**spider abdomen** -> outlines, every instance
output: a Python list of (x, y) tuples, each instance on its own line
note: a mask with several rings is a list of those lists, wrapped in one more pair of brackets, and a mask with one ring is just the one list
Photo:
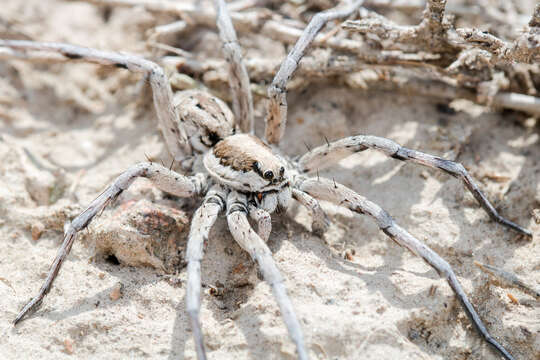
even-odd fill
[(197, 90), (187, 90), (176, 94), (174, 100), (174, 105), (177, 110), (181, 126), (185, 127), (191, 145), (196, 151), (205, 152), (221, 140), (234, 133), (234, 117), (231, 111), (223, 101), (203, 91)]

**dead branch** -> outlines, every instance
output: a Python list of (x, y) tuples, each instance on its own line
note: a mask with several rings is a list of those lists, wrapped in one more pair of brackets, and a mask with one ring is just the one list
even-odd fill
[[(396, 91), (410, 95), (421, 96), (441, 99), (447, 101), (451, 101), (457, 98), (463, 98), (479, 104), (522, 111), (533, 114), (540, 115), (540, 98), (514, 92), (496, 91), (489, 97), (487, 93), (479, 93), (472, 87), (464, 86), (463, 82), (441, 69), (424, 63), (419, 59), (407, 61), (401, 60), (402, 66), (396, 66), (396, 60), (389, 61), (387, 65), (378, 64), (370, 65), (363, 62), (351, 54), (336, 54), (328, 49), (318, 49), (309, 56), (303, 57), (295, 74), (295, 79), (287, 85), (287, 90), (298, 90), (314, 82), (331, 77), (343, 80), (345, 84), (354, 89)], [(228, 78), (225, 60), (208, 58), (200, 60), (188, 57), (167, 56), (162, 60), (166, 68), (173, 68), (201, 77), (207, 86), (215, 87), (217, 82), (223, 85), (227, 84)], [(253, 57), (246, 60), (246, 66), (254, 83), (262, 83), (269, 82), (273, 77), (279, 63), (278, 59), (258, 58)]]
[(365, 67), (362, 71), (345, 76), (345, 83), (353, 88), (393, 91), (397, 91), (404, 94), (443, 99), (449, 101), (456, 99), (466, 99), (484, 105), (527, 112), (540, 117), (540, 98), (528, 95), (509, 92), (500, 92), (493, 95), (489, 98), (481, 96), (473, 89), (460, 86), (456, 80), (435, 71), (420, 67), (416, 69), (388, 66), (373, 65)]
[(369, 33), (374, 34), (385, 40), (391, 40), (392, 44), (397, 43), (411, 45), (415, 45), (416, 52), (420, 50), (434, 52), (455, 52), (455, 46), (449, 43), (449, 38), (448, 31), (452, 25), (445, 21), (444, 14), (446, 0), (428, 0), (423, 16), (423, 19), (418, 26), (404, 26), (398, 25), (381, 15), (372, 12), (368, 13), (366, 18), (358, 20), (348, 20), (341, 26), (345, 29), (365, 34)]
[(505, 41), (489, 33), (476, 29), (454, 29), (451, 23), (444, 16), (446, 0), (428, 0), (422, 22), (416, 26), (404, 26), (398, 25), (381, 15), (371, 12), (364, 19), (347, 21), (342, 25), (345, 29), (365, 34), (375, 34), (382, 40), (390, 40), (390, 47), (406, 45), (415, 46), (409, 51), (427, 50), (438, 53), (448, 52), (453, 53), (472, 46), (485, 50), (493, 55), (493, 60), (499, 60), (509, 62), (515, 62), (532, 63), (540, 61), (540, 9), (540, 5), (537, 6), (529, 24), (530, 29), (511, 42)]
[[(514, 86), (510, 73), (518, 72), (513, 70), (516, 66), (515, 62), (528, 63), (538, 63), (540, 59), (540, 5), (536, 6), (535, 11), (529, 23), (529, 29), (512, 42), (502, 40), (491, 34), (475, 29), (454, 29), (452, 23), (444, 16), (446, 1), (440, 0), (428, 0), (422, 21), (417, 26), (401, 26), (374, 12), (362, 12), (363, 19), (347, 21), (341, 26), (348, 30), (365, 34), (373, 34), (377, 36), (383, 49), (398, 49), (414, 53), (421, 51), (430, 51), (440, 56), (439, 66), (452, 61), (446, 68), (439, 68), (437, 76), (451, 76), (457, 82), (450, 85), (441, 79), (430, 79), (453, 88), (436, 91), (425, 95), (437, 96), (436, 94), (460, 93), (468, 99), (484, 105), (509, 108), (539, 115), (539, 99), (532, 96), (516, 93), (499, 92), (509, 88), (526, 88), (522, 92), (532, 95), (536, 94), (534, 83), (527, 71), (522, 69), (518, 71), (523, 74), (523, 86)], [(403, 85), (409, 91), (416, 92), (424, 90), (415, 86), (421, 78), (416, 74)], [(403, 70), (395, 70), (394, 74), (403, 74)], [(463, 87), (466, 91), (456, 90)]]
[[(540, 5), (536, 6), (528, 27), (515, 41), (507, 41), (475, 29), (454, 29), (451, 19), (444, 11), (465, 11), (444, 0), (420, 0), (411, 2), (379, 0), (366, 0), (365, 4), (375, 8), (390, 7), (404, 11), (410, 11), (425, 7), (421, 22), (414, 26), (404, 26), (394, 23), (380, 14), (360, 8), (361, 20), (348, 20), (341, 26), (349, 31), (376, 35), (379, 39), (380, 47), (373, 46), (373, 41), (345, 38), (332, 29), (325, 34), (315, 34), (312, 39), (312, 46), (335, 50), (329, 53), (319, 52), (320, 59), (308, 58), (301, 62), (298, 73), (302, 78), (292, 82), (287, 88), (296, 89), (312, 82), (307, 77), (318, 79), (324, 76), (344, 77), (367, 68), (369, 64), (381, 66), (396, 65), (401, 68), (424, 68), (428, 71), (437, 66), (436, 76), (452, 78), (455, 82), (450, 85), (443, 78), (435, 79), (428, 77), (425, 81), (446, 84), (451, 87), (438, 93), (466, 94), (465, 98), (484, 105), (515, 109), (538, 115), (538, 99), (531, 95), (536, 95), (537, 77), (530, 76), (539, 70), (531, 68), (518, 68), (515, 62), (538, 63), (540, 59), (539, 47), (540, 39)], [(240, 33), (260, 32), (277, 41), (287, 44), (295, 44), (302, 35), (303, 21), (287, 19), (276, 12), (260, 8), (239, 12), (245, 9), (262, 5), (258, 0), (242, 0), (227, 4), (235, 29)], [(83, 0), (91, 3), (114, 6), (141, 6), (148, 11), (175, 14), (182, 19), (178, 24), (156, 30), (154, 34), (171, 31), (185, 31), (197, 25), (215, 27), (215, 12), (210, 8), (199, 8), (192, 4), (167, 0)], [(181, 59), (176, 65), (179, 70), (198, 67), (206, 68), (206, 75), (192, 69), (187, 71), (201, 74), (206, 85), (222, 81), (224, 73), (215, 67), (224, 65), (212, 59), (202, 60), (202, 64), (194, 60)], [(252, 59), (245, 64), (254, 81), (268, 81), (268, 77), (275, 73), (275, 62)], [(489, 20), (494, 16), (502, 20), (519, 15), (498, 10), (497, 14), (483, 11), (481, 6), (473, 13)], [(416, 74), (409, 84), (415, 84), (421, 75)], [(408, 91), (415, 93), (412, 85), (407, 85)], [(396, 69), (395, 73), (403, 74), (403, 69)], [(438, 97), (437, 92), (424, 94)], [(391, 83), (386, 82), (384, 87), (389, 87)], [(323, 8), (333, 3), (329, 2)]]
[(468, 43), (479, 47), (491, 53), (498, 60), (509, 62), (536, 63), (540, 61), (540, 27), (531, 27), (530, 31), (524, 33), (512, 42), (508, 42), (486, 32), (475, 29), (457, 29), (456, 32), (460, 36)]

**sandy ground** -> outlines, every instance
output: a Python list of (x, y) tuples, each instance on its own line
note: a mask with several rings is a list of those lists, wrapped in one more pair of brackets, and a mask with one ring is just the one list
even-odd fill
[[(183, 262), (186, 227), (197, 201), (176, 200), (154, 189), (147, 180), (140, 180), (94, 223), (75, 244), (50, 294), (36, 314), (14, 328), (10, 323), (22, 305), (37, 292), (61, 242), (63, 223), (73, 218), (121, 171), (149, 156), (169, 161), (146, 90), (139, 77), (120, 70), (81, 64), (38, 65), (21, 62), (0, 63), (0, 334), (0, 352), (2, 359), (124, 358), (195, 359), (195, 353), (184, 305), (186, 272)], [(433, 248), (451, 264), (489, 330), (518, 359), (540, 359), (540, 303), (520, 290), (501, 288), (473, 264), (475, 260), (512, 271), (536, 287), (540, 281), (540, 227), (530, 213), (540, 206), (540, 143), (538, 130), (520, 126), (521, 114), (496, 114), (468, 103), (455, 102), (455, 114), (427, 99), (398, 96), (391, 93), (355, 92), (331, 83), (319, 83), (300, 93), (290, 93), (289, 127), (281, 149), (292, 157), (307, 151), (303, 142), (313, 146), (351, 134), (364, 133), (389, 137), (407, 146), (463, 162), (501, 213), (534, 231), (533, 241), (516, 238), (516, 234), (492, 222), (458, 180), (436, 171), (395, 161), (373, 151), (352, 156), (321, 174), (334, 178), (383, 206), (406, 229)], [(429, 266), (382, 235), (372, 220), (325, 204), (333, 224), (322, 239), (311, 234), (308, 212), (294, 204), (286, 216), (276, 216), (269, 245), (282, 272), (301, 323), (312, 359), (498, 359), (492, 350), (478, 337), (447, 284)], [(229, 235), (223, 217), (213, 229), (203, 264), (204, 291), (201, 318), (210, 359), (293, 359), (295, 352), (268, 286), (258, 276), (255, 266)], [(143, 31), (156, 24), (154, 17), (139, 9), (114, 10), (106, 23), (102, 12), (87, 4), (31, 1), (2, 1), (0, 20), (17, 19), (16, 29), (40, 40), (61, 41), (146, 54)], [(207, 30), (198, 45), (191, 38), (190, 51), (220, 57), (216, 34)], [(140, 266), (129, 266), (129, 254), (114, 253), (114, 241), (131, 237), (144, 241), (141, 247), (130, 244)], [(263, 132), (264, 99), (256, 96), (258, 134)], [(246, 37), (241, 44), (256, 52), (256, 37)], [(282, 57), (286, 51), (280, 46), (271, 56)], [(114, 226), (110, 219), (124, 220), (123, 227)]]

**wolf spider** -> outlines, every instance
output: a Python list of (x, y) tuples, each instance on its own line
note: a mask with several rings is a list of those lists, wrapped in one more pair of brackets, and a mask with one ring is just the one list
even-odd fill
[[(465, 293), (450, 265), (431, 249), (397, 224), (385, 210), (352, 190), (332, 180), (310, 175), (352, 154), (369, 149), (376, 149), (397, 160), (408, 161), (441, 170), (461, 180), (492, 219), (520, 233), (531, 236), (531, 232), (500, 216), (461, 164), (404, 147), (389, 139), (366, 135), (351, 136), (313, 149), (295, 161), (281, 154), (278, 145), (286, 126), (286, 85), (309, 45), (326, 22), (351, 16), (362, 4), (359, 0), (343, 8), (324, 11), (313, 17), (294, 47), (282, 63), (268, 91), (269, 101), (264, 142), (254, 135), (253, 109), (248, 77), (243, 62), (239, 45), (224, 1), (216, 1), (217, 21), (224, 52), (229, 64), (230, 83), (233, 93), (234, 116), (224, 102), (202, 91), (194, 90), (173, 94), (167, 78), (159, 65), (137, 56), (97, 50), (68, 44), (10, 40), (0, 40), (0, 49), (5, 56), (33, 61), (43, 58), (67, 61), (82, 61), (112, 66), (146, 74), (152, 87), (154, 103), (160, 126), (171, 154), (182, 163), (187, 174), (183, 175), (156, 163), (146, 162), (134, 165), (117, 177), (65, 230), (63, 243), (38, 294), (25, 305), (14, 320), (15, 325), (32, 311), (36, 310), (51, 287), (79, 232), (88, 226), (91, 220), (133, 183), (138, 176), (148, 178), (161, 190), (180, 197), (201, 197), (203, 202), (193, 215), (187, 244), (187, 312), (191, 323), (198, 359), (207, 359), (199, 318), (203, 249), (211, 228), (221, 212), (225, 212), (229, 229), (234, 239), (257, 263), (264, 278), (270, 285), (291, 338), (295, 345), (300, 359), (309, 359), (300, 326), (279, 271), (266, 244), (271, 231), (271, 213), (286, 209), (293, 198), (311, 211), (313, 232), (324, 233), (329, 221), (317, 200), (325, 200), (373, 218), (382, 232), (399, 244), (420, 257), (446, 279), (480, 335), (506, 359), (513, 359), (512, 355), (490, 335)], [(257, 232), (252, 229), (248, 217), (257, 222)]]

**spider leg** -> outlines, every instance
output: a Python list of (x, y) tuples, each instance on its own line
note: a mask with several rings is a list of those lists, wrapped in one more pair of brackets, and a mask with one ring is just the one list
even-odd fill
[(270, 285), (275, 298), (278, 304), (291, 338), (296, 345), (299, 358), (303, 360), (308, 359), (308, 354), (305, 348), (302, 331), (291, 302), (287, 294), (283, 279), (272, 257), (270, 250), (266, 244), (251, 227), (247, 219), (248, 208), (246, 196), (235, 191), (228, 194), (227, 203), (227, 220), (230, 231), (236, 241), (258, 264), (264, 278)]
[(318, 236), (322, 236), (328, 227), (330, 222), (326, 214), (321, 207), (319, 203), (316, 199), (304, 192), (293, 188), (292, 193), (293, 198), (299, 202), (311, 211), (312, 219), (312, 231)]
[(260, 238), (265, 242), (267, 242), (269, 238), (272, 229), (271, 216), (266, 210), (262, 209), (250, 204), (248, 207), (250, 216), (253, 220), (257, 222), (257, 232)]
[(421, 258), (438, 272), (438, 274), (446, 279), (461, 303), (461, 305), (481, 336), (499, 352), (505, 359), (510, 360), (514, 359), (510, 353), (499, 344), (488, 332), (482, 321), (467, 297), (463, 289), (450, 265), (435, 252), (398, 225), (388, 213), (379, 206), (356, 193), (352, 190), (342, 185), (330, 180), (329, 179), (308, 179), (298, 182), (297, 187), (314, 197), (318, 199), (329, 201), (341, 206), (345, 207), (356, 213), (369, 215), (375, 220), (382, 231), (393, 240), (400, 245), (408, 249)]
[[(0, 40), (0, 53), (4, 59), (11, 55), (14, 59), (20, 59), (32, 61), (54, 60), (54, 55), (61, 55), (58, 60), (76, 60), (118, 67), (138, 73), (142, 73), (147, 76), (152, 88), (154, 104), (159, 121), (159, 125), (172, 156), (177, 160), (181, 160), (185, 155), (191, 155), (191, 148), (184, 129), (179, 123), (179, 118), (173, 103), (173, 94), (168, 80), (162, 68), (155, 63), (138, 56), (122, 53), (98, 50), (69, 44), (48, 42), (38, 42), (18, 40)], [(13, 49), (13, 52), (9, 52), (5, 49)]]
[(131, 167), (116, 178), (113, 183), (106, 188), (83, 212), (74, 219), (65, 231), (63, 242), (50, 268), (45, 281), (37, 295), (28, 302), (13, 321), (15, 325), (29, 312), (36, 309), (41, 303), (43, 299), (50, 290), (55, 279), (76, 238), (77, 233), (87, 227), (94, 217), (102, 211), (107, 205), (113, 201), (125, 190), (130, 186), (137, 177), (145, 177), (152, 181), (157, 187), (166, 192), (183, 197), (189, 197), (201, 195), (206, 191), (206, 177), (202, 174), (198, 174), (192, 177), (187, 177), (170, 170), (160, 165), (149, 163), (141, 163)]
[(217, 25), (222, 43), (224, 55), (229, 65), (229, 84), (232, 90), (233, 110), (237, 121), (242, 132), (254, 134), (253, 103), (249, 77), (242, 56), (242, 50), (238, 42), (235, 30), (233, 26), (227, 6), (224, 0), (214, 0), (214, 5), (217, 12)]
[(392, 158), (404, 161), (409, 161), (441, 170), (453, 176), (462, 180), (468, 190), (471, 192), (478, 202), (493, 220), (516, 231), (531, 237), (532, 232), (502, 217), (489, 201), (476, 184), (474, 180), (460, 163), (455, 162), (404, 147), (391, 140), (381, 137), (366, 135), (359, 135), (341, 139), (318, 147), (312, 150), (301, 157), (298, 162), (300, 170), (305, 173), (324, 168), (356, 152), (359, 152), (371, 148), (381, 151)]
[(196, 211), (193, 216), (188, 239), (186, 256), (187, 264), (187, 277), (186, 304), (187, 312), (191, 322), (194, 340), (198, 359), (202, 360), (206, 359), (206, 354), (204, 346), (203, 337), (199, 318), (201, 299), (200, 300), (201, 286), (201, 261), (203, 257), (203, 248), (204, 244), (208, 239), (209, 232), (216, 220), (219, 214), (225, 207), (225, 198), (227, 194), (218, 184), (209, 190), (202, 204)]
[(315, 15), (311, 20), (298, 40), (293, 48), (282, 63), (278, 71), (268, 89), (268, 96), (270, 100), (268, 104), (266, 121), (265, 137), (268, 142), (272, 144), (278, 144), (283, 136), (286, 127), (287, 115), (286, 86), (296, 68), (308, 47), (325, 24), (330, 21), (345, 18), (351, 15), (363, 4), (363, 0), (355, 1), (343, 8), (334, 8), (326, 10)]

